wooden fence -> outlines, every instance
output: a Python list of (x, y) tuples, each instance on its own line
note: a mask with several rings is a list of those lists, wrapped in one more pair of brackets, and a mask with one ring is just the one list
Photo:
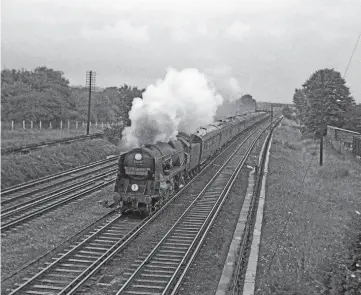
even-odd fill
[(332, 147), (340, 152), (342, 152), (342, 150), (347, 150), (351, 151), (353, 152), (351, 153), (357, 157), (361, 157), (361, 133), (360, 133), (353, 131), (332, 126), (327, 126), (327, 139), (329, 140)]
[[(1, 129), (4, 131), (8, 130), (11, 131), (19, 130), (36, 129), (41, 130), (62, 129), (67, 129), (71, 130), (78, 129), (87, 129), (87, 121), (25, 121), (27, 120), (18, 121), (12, 120), (14, 121), (1, 121)], [(94, 121), (90, 123), (90, 128), (95, 129), (103, 129), (106, 127), (117, 125), (123, 125), (123, 122), (102, 122)]]
[(353, 140), (353, 144), (352, 151), (353, 155), (357, 157), (361, 157), (361, 137), (358, 137), (354, 136)]

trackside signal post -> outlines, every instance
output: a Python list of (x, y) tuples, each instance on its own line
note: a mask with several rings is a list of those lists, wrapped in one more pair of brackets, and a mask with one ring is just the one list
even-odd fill
[(87, 133), (85, 134), (89, 135), (90, 123), (90, 119), (91, 101), (91, 94), (95, 89), (95, 81), (96, 73), (92, 71), (88, 71), (86, 74), (86, 86), (89, 87), (89, 92), (88, 109), (87, 128)]

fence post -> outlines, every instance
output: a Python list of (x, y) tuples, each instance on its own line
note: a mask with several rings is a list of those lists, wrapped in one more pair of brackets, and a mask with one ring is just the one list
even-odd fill
[(53, 123), (49, 122), (49, 129), (52, 129), (52, 124)]
[(11, 129), (13, 132), (14, 126), (14, 121), (12, 119), (11, 124)]
[(61, 131), (63, 128), (62, 129), (63, 125), (63, 123), (61, 119), (60, 126)]
[(95, 123), (95, 127), (97, 128), (97, 120)]
[(29, 122), (31, 123), (31, 129), (33, 129), (33, 121)]
[(25, 127), (25, 120), (23, 120), (23, 129), (27, 129)]
[(78, 121), (76, 121), (76, 129), (78, 129)]
[(70, 129), (70, 121), (68, 119), (68, 129)]
[(42, 127), (42, 121), (40, 121), (39, 124), (39, 128), (41, 131)]

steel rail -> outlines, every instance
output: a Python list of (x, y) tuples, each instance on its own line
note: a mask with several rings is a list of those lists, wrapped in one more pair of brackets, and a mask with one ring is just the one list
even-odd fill
[[(175, 223), (163, 237), (150, 253), (143, 261), (128, 279), (123, 285), (116, 295), (120, 295), (123, 292), (127, 292), (126, 290), (133, 281), (138, 274), (144, 267), (146, 264), (150, 263), (150, 259), (154, 256), (170, 235), (179, 224), (184, 221), (184, 217), (193, 209), (194, 209), (196, 204), (204, 194), (211, 186), (217, 178), (225, 169), (224, 169), (232, 159), (234, 159), (235, 154), (243, 147), (250, 137), (260, 131), (256, 130), (256, 131), (247, 136), (245, 140), (240, 143), (236, 149), (220, 168), (212, 178), (206, 185), (194, 200), (183, 213)], [(225, 186), (220, 194), (221, 197), (229, 187), (230, 180), (233, 180), (240, 165), (239, 163), (227, 182), (226, 186)], [(218, 201), (216, 201), (209, 214), (207, 215), (206, 220), (207, 221), (209, 217), (214, 210), (218, 203)], [(242, 163), (246, 160), (248, 156), (244, 156)], [(184, 259), (180, 262), (180, 266), (183, 263)], [(268, 128), (268, 127), (264, 130), (263, 130), (261, 134)], [(152, 286), (149, 286), (149, 289), (152, 289)], [(201, 231), (199, 231), (197, 235), (198, 236)], [(135, 291), (132, 291), (134, 295)], [(204, 227), (202, 225), (201, 229)], [(192, 244), (193, 246), (194, 240)]]
[[(249, 242), (253, 235), (252, 230), (251, 232), (252, 216), (258, 212), (255, 208), (256, 204), (257, 204), (262, 185), (263, 174), (264, 172), (264, 167), (268, 148), (272, 134), (271, 131), (267, 138), (265, 143), (262, 148), (261, 155), (259, 159), (258, 166), (259, 169), (257, 173), (254, 187), (253, 196), (251, 202), (250, 209), (247, 216), (247, 223), (245, 224), (244, 235), (245, 238), (240, 241), (240, 245), (238, 253), (238, 259), (235, 263), (234, 272), (233, 270), (232, 279), (229, 285), (229, 290), (230, 294), (238, 294), (242, 291), (238, 288), (240, 287), (239, 280), (242, 274), (243, 270), (243, 262), (248, 259), (243, 256), (247, 253), (247, 246)], [(283, 118), (282, 115), (279, 120), (277, 120), (272, 128), (272, 132), (276, 126), (280, 123)]]
[[(29, 188), (42, 184), (46, 182), (60, 178), (75, 173), (100, 165), (104, 164), (108, 162), (112, 162), (118, 158), (117, 156), (111, 156), (113, 157), (107, 159), (98, 161), (82, 166), (72, 169), (67, 170), (65, 171), (40, 178), (24, 183), (12, 186), (1, 191), (1, 198), (3, 199), (4, 196)], [(10, 200), (6, 199), (1, 201), (1, 205), (3, 205)]]
[[(191, 254), (191, 246), (186, 255), (192, 254), (188, 262), (184, 261), (180, 264), (172, 278), (165, 289), (162, 294), (166, 294), (169, 291), (171, 284), (175, 285), (170, 295), (176, 295), (184, 279), (192, 264), (203, 244), (207, 236), (213, 225), (215, 220), (218, 215), (221, 208), (226, 199), (226, 196), (220, 205), (212, 219), (208, 225), (201, 238), (198, 244)], [(266, 154), (267, 148), (266, 148), (269, 143), (272, 132), (274, 128), (274, 126), (271, 131), (268, 135), (262, 148), (261, 152), (261, 156), (259, 160), (260, 174), (261, 176), (264, 166), (264, 161)], [(184, 268), (182, 273), (178, 279), (176, 278), (178, 274), (182, 267), (186, 263), (187, 263)], [(236, 178), (234, 178), (231, 185), (226, 193), (228, 194), (233, 185)], [(254, 144), (248, 152), (248, 157), (254, 146)], [(275, 126), (280, 122), (276, 120)], [(254, 143), (255, 144), (258, 139), (256, 139)], [(243, 166), (246, 163), (242, 163)], [(173, 284), (172, 281), (176, 281)], [(258, 188), (258, 186), (256, 190), (260, 188)], [(262, 131), (265, 132), (266, 130)]]
[[(108, 185), (109, 185), (115, 181), (115, 178), (111, 179), (113, 180), (106, 181), (92, 186), (87, 188), (83, 191), (75, 194), (75, 195), (68, 196), (50, 204), (49, 205), (34, 212), (30, 212), (30, 213), (24, 216), (21, 216), (4, 224), (1, 225), (1, 230), (2, 234), (5, 230), (8, 230), (13, 227), (23, 223), (28, 220), (34, 218), (43, 214), (51, 210), (67, 203), (71, 201), (82, 197), (86, 195), (94, 192)], [(115, 172), (110, 172), (107, 176), (103, 176), (103, 178), (109, 176)]]
[[(177, 193), (153, 215), (144, 220), (144, 221), (132, 230), (128, 232), (125, 236), (121, 238), (96, 261), (80, 274), (58, 294), (73, 294), (87, 279), (93, 275), (118, 252), (134, 239), (144, 228), (156, 218), (187, 188), (196, 180), (200, 177), (207, 168), (211, 167), (213, 163), (227, 151), (231, 148), (232, 144), (230, 144), (213, 159), (191, 180)], [(17, 293), (22, 290), (35, 281), (48, 271), (57, 263), (59, 263), (76, 250), (80, 245), (78, 245), (65, 254), (50, 265), (49, 265), (40, 272), (29, 279), (10, 293), (12, 295)], [(243, 130), (235, 139), (235, 140), (246, 132), (255, 127), (256, 126), (250, 126)]]
[(89, 267), (90, 272), (87, 274), (88, 275), (79, 282), (77, 278), (71, 283), (63, 290), (57, 295), (67, 294), (68, 295), (74, 294), (78, 289), (88, 279), (98, 271), (101, 266), (105, 264), (109, 260), (110, 260), (112, 256), (122, 249), (132, 241), (141, 231), (141, 230), (151, 222), (167, 208), (174, 200), (176, 198), (191, 184), (200, 176), (205, 169), (211, 166), (214, 162), (217, 159), (227, 151), (232, 145), (228, 145), (220, 154), (204, 167), (200, 173), (199, 173), (189, 182), (174, 196), (163, 206), (151, 217), (143, 224), (132, 234), (130, 235), (128, 239), (124, 239), (124, 242), (120, 241), (118, 246), (114, 245), (115, 250), (112, 254), (108, 253), (104, 254), (109, 256), (102, 261), (99, 257), (98, 265), (94, 262), (94, 267), (91, 271), (91, 267)]
[(4, 282), (18, 274), (22, 271), (34, 264), (38, 262), (45, 257), (55, 251), (61, 247), (62, 247), (81, 234), (88, 231), (98, 223), (114, 214), (115, 210), (108, 212), (104, 215), (90, 224), (83, 228), (77, 231), (76, 233), (62, 241), (57, 247), (49, 250), (45, 253), (29, 262), (17, 269), (9, 275), (6, 277), (1, 279), (1, 282)]
[(71, 185), (66, 188), (60, 188), (56, 190), (30, 199), (23, 202), (4, 209), (1, 212), (2, 218), (6, 218), (9, 215), (14, 214), (27, 209), (31, 208), (48, 201), (59, 197), (87, 186), (93, 182), (103, 178), (109, 176), (109, 173), (114, 173), (118, 170), (116, 168), (91, 177)]

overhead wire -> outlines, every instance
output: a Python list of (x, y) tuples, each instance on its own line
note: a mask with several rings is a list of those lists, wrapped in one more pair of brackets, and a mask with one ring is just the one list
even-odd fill
[(351, 56), (347, 65), (344, 73), (343, 78), (345, 78), (345, 76), (348, 70), (351, 63), (352, 59), (357, 47), (359, 41), (361, 37), (361, 31), (360, 33), (357, 40), (353, 50)]

